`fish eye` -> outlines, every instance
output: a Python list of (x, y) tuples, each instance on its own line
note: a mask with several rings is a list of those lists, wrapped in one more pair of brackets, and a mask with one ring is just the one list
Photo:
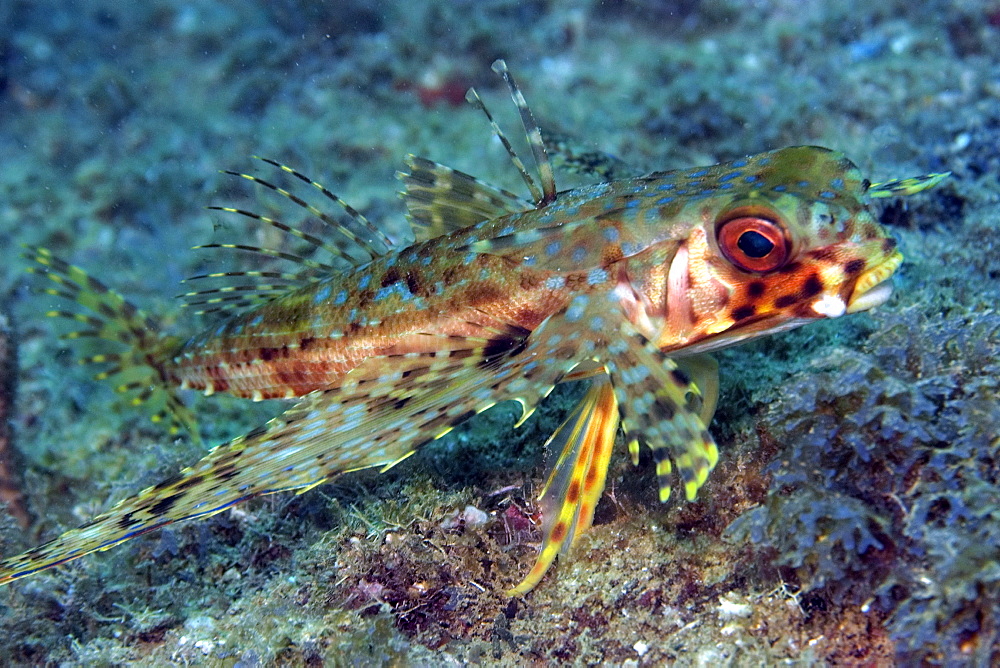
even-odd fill
[(751, 272), (765, 272), (772, 271), (784, 265), (790, 253), (790, 243), (781, 224), (759, 214), (748, 215), (744, 214), (722, 220), (717, 227), (717, 239), (720, 249), (727, 260), (741, 270)]

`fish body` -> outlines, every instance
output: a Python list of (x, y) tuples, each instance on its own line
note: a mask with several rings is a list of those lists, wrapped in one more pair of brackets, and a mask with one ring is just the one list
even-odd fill
[[(468, 312), (484, 314), (497, 323), (530, 332), (574, 301), (595, 300), (594, 316), (604, 318), (594, 333), (614, 332), (613, 321), (622, 314), (663, 352), (676, 353), (698, 344), (701, 349), (775, 329), (774, 321), (799, 324), (849, 306), (858, 277), (876, 268), (879, 283), (890, 276), (901, 256), (864, 206), (860, 173), (842, 155), (811, 146), (776, 151), (708, 168), (661, 173), (563, 192), (552, 204), (494, 218), (371, 261), (348, 273), (331, 275), (237, 317), (184, 343), (166, 366), (177, 382), (189, 388), (259, 399), (292, 398), (336, 386), (364, 360), (408, 353), (432, 353), (439, 349), (441, 337), (464, 338), (485, 333), (462, 316)], [(738, 215), (770, 217), (787, 248), (785, 263), (769, 271), (753, 272), (724, 259), (716, 227)]]
[[(132, 351), (94, 360), (114, 365), (107, 376), (144, 364), (151, 374), (136, 390), (141, 400), (159, 395), (183, 425), (192, 426), (172, 391), (179, 386), (255, 399), (284, 398), (297, 403), (269, 423), (214, 450), (175, 477), (121, 502), (89, 524), (0, 564), (0, 583), (17, 579), (179, 520), (211, 515), (245, 499), (285, 490), (303, 491), (345, 472), (372, 466), (391, 466), (475, 414), (508, 399), (522, 404), (522, 421), (559, 381), (591, 378), (591, 389), (547, 444), (560, 453), (541, 497), (544, 539), (541, 554), (527, 577), (510, 593), (525, 594), (536, 585), (559, 553), (565, 552), (590, 525), (620, 424), (635, 462), (640, 443), (652, 449), (662, 500), (668, 498), (676, 474), (692, 500), (719, 457), (708, 428), (717, 396), (716, 367), (706, 353), (743, 340), (883, 303), (901, 256), (869, 208), (869, 197), (922, 190), (938, 175), (874, 186), (840, 153), (817, 147), (792, 147), (708, 167), (649, 174), (557, 193), (537, 129), (506, 69), (497, 66), (509, 81), (539, 167), (539, 189), (510, 151), (534, 196), (530, 202), (426, 159), (408, 158), (404, 200), (424, 239), (402, 249), (376, 239), (359, 214), (353, 230), (334, 226), (364, 252), (341, 254), (351, 268), (318, 276), (310, 263), (290, 286), (189, 340), (148, 337), (149, 319), (94, 279), (41, 249), (31, 253), (58, 294), (88, 307), (92, 315), (55, 312), (91, 326), (78, 334), (114, 340)], [(300, 203), (296, 198), (256, 177), (242, 175)], [(262, 216), (226, 208), (274, 225)]]

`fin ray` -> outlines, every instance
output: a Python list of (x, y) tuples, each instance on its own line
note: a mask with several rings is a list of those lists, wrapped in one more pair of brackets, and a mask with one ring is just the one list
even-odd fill
[(565, 555), (591, 526), (597, 503), (604, 489), (608, 466), (618, 427), (618, 408), (612, 387), (605, 376), (593, 383), (585, 396), (549, 440), (545, 447), (559, 448), (560, 453), (539, 499), (543, 517), (543, 544), (535, 563), (522, 581), (507, 593), (522, 597), (537, 585), (559, 554)]
[(683, 483), (686, 497), (691, 502), (719, 458), (717, 448), (702, 419), (689, 405), (691, 395), (700, 395), (699, 390), (673, 360), (662, 353), (627, 321), (622, 319), (619, 332), (620, 342), (608, 347), (614, 355), (605, 362), (613, 385), (628, 442), (641, 441), (651, 448), (655, 462), (661, 501), (669, 499), (674, 464)]
[[(250, 433), (213, 449), (200, 461), (177, 476), (125, 500), (87, 524), (23, 554), (0, 562), (0, 584), (103, 550), (173, 522), (213, 515), (235, 504), (254, 497), (284, 491), (304, 491), (343, 473), (364, 468), (393, 465), (425, 443), (446, 434), (456, 425), (501, 400), (516, 398), (531, 406), (548, 393), (569, 367), (569, 363), (534, 366), (534, 375), (525, 372), (524, 365), (541, 355), (525, 330), (511, 330), (502, 338), (470, 338), (463, 354), (453, 354), (457, 349), (415, 355), (402, 354), (370, 359), (349, 374), (338, 388), (313, 392), (283, 414)], [(504, 391), (507, 383), (530, 375), (531, 383), (512, 392)]]
[(156, 423), (168, 421), (171, 434), (186, 430), (194, 441), (200, 442), (196, 420), (177, 395), (175, 386), (166, 365), (180, 341), (174, 337), (161, 336), (162, 325), (81, 269), (55, 256), (47, 248), (27, 247), (23, 256), (36, 264), (27, 270), (55, 284), (58, 288), (42, 288), (43, 292), (75, 303), (89, 312), (83, 313), (55, 309), (46, 313), (51, 317), (87, 325), (92, 329), (72, 331), (62, 336), (69, 339), (90, 338), (122, 346), (122, 350), (95, 354), (80, 360), (85, 364), (110, 365), (94, 375), (97, 380), (109, 379), (116, 383), (116, 391), (125, 395), (132, 405), (144, 404), (151, 413), (151, 420)]
[(418, 241), (434, 238), (469, 226), (485, 220), (532, 209), (532, 204), (505, 190), (490, 185), (462, 172), (414, 155), (408, 155), (405, 162), (408, 171), (396, 174), (404, 185), (403, 198)]

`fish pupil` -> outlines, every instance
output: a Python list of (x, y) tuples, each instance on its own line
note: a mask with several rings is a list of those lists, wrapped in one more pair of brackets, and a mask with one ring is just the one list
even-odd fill
[(758, 232), (753, 230), (749, 230), (741, 234), (737, 242), (738, 247), (750, 258), (762, 258), (768, 255), (774, 249), (774, 243)]

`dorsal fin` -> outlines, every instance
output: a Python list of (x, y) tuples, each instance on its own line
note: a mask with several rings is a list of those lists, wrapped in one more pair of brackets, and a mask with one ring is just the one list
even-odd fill
[(592, 148), (571, 135), (555, 131), (543, 130), (542, 135), (545, 147), (555, 169), (568, 173), (592, 177), (603, 183), (641, 176), (644, 172), (609, 153)]
[(404, 184), (403, 198), (418, 242), (446, 234), (486, 220), (543, 206), (556, 200), (556, 189), (552, 166), (548, 156), (542, 134), (521, 92), (506, 66), (502, 59), (494, 62), (492, 69), (504, 79), (519, 113), (526, 137), (537, 166), (539, 185), (529, 172), (489, 110), (473, 87), (465, 95), (468, 102), (484, 113), (496, 136), (505, 148), (511, 160), (532, 195), (532, 203), (508, 191), (490, 185), (470, 175), (429, 160), (411, 155), (406, 160), (407, 171), (396, 174)]
[(397, 176), (404, 184), (402, 195), (418, 242), (437, 237), (492, 218), (532, 209), (532, 204), (508, 191), (490, 185), (462, 172), (420, 157), (409, 155), (406, 159), (407, 172), (398, 172)]
[(210, 287), (181, 294), (186, 306), (198, 306), (201, 313), (240, 309), (266, 302), (281, 294), (310, 282), (319, 276), (362, 265), (394, 250), (394, 243), (362, 214), (321, 184), (298, 171), (277, 161), (254, 156), (259, 160), (312, 187), (327, 200), (335, 202), (350, 218), (343, 222), (289, 190), (257, 176), (228, 170), (223, 173), (247, 180), (271, 191), (305, 211), (320, 224), (320, 231), (314, 234), (282, 220), (236, 207), (210, 206), (209, 209), (233, 213), (258, 222), (306, 244), (309, 248), (305, 255), (321, 250), (331, 257), (327, 262), (315, 260), (300, 254), (248, 244), (213, 243), (195, 246), (196, 249), (219, 249), (243, 251), (297, 264), (296, 271), (231, 271), (211, 272), (190, 277), (186, 281), (209, 281)]
[(509, 71), (503, 59), (497, 59), (492, 66), (493, 71), (501, 75), (508, 87), (512, 99), (517, 107), (527, 139), (537, 166), (541, 189), (526, 169), (507, 138), (474, 88), (470, 88), (466, 96), (467, 101), (485, 114), (495, 134), (507, 151), (512, 162), (519, 172), (532, 195), (536, 207), (542, 207), (556, 200), (556, 188), (553, 171), (539, 128), (520, 90)]

